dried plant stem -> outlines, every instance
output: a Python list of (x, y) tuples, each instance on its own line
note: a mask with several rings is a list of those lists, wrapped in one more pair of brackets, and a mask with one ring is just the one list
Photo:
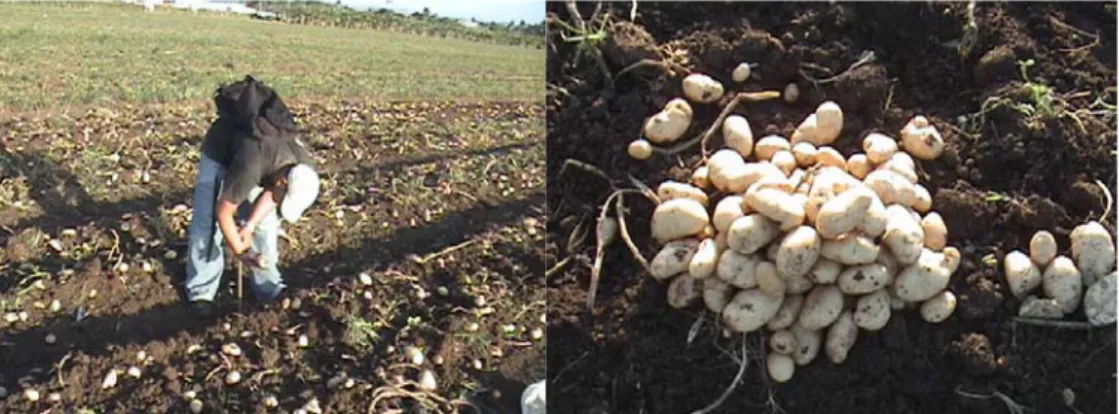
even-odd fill
[(716, 400), (702, 409), (693, 412), (690, 414), (707, 414), (712, 412), (718, 408), (731, 394), (737, 387), (738, 384), (741, 380), (747, 368), (749, 359), (747, 356), (747, 350), (745, 337), (743, 334), (742, 341), (742, 356), (738, 372), (732, 382)]

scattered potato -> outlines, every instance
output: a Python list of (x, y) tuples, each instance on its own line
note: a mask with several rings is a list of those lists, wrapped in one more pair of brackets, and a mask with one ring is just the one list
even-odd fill
[(760, 259), (753, 255), (742, 254), (734, 250), (725, 250), (721, 255), (716, 268), (716, 273), (717, 277), (735, 287), (742, 289), (750, 289), (758, 286), (758, 282), (756, 276), (756, 267)]
[(916, 263), (907, 266), (899, 272), (894, 281), (895, 293), (899, 299), (909, 302), (920, 302), (931, 298), (946, 288), (950, 280), (951, 274), (955, 271), (959, 258), (959, 252), (953, 248), (946, 248), (943, 253), (938, 253), (928, 249), (923, 249)]
[(710, 185), (708, 177), (709, 170), (707, 166), (701, 166), (695, 170), (692, 175), (691, 180), (692, 185), (698, 188), (703, 189), (707, 189)]
[(862, 142), (862, 147), (869, 162), (876, 165), (888, 161), (898, 150), (897, 142), (893, 138), (881, 133), (874, 132), (867, 135)]
[(755, 270), (755, 274), (758, 281), (758, 289), (767, 294), (773, 296), (777, 296), (784, 297), (785, 293), (785, 282), (778, 274), (776, 266), (771, 262), (765, 261), (758, 263)]
[(699, 241), (695, 239), (682, 239), (668, 242), (654, 257), (650, 265), (651, 275), (658, 280), (664, 280), (683, 272), (687, 271), (690, 263), (699, 245)]
[(630, 143), (627, 148), (627, 152), (630, 157), (636, 160), (646, 160), (651, 156), (653, 151), (652, 146), (646, 139), (637, 139)]
[(734, 219), (727, 231), (727, 241), (729, 248), (744, 254), (751, 254), (764, 247), (779, 236), (780, 230), (779, 224), (760, 214), (755, 213)]
[(1025, 253), (1016, 250), (1009, 253), (1004, 257), (1003, 267), (1006, 280), (1012, 294), (1019, 299), (1030, 293), (1042, 283), (1042, 275), (1038, 268)]
[(786, 176), (791, 175), (798, 165), (794, 155), (790, 150), (781, 150), (774, 153), (770, 160), (771, 164), (778, 167)]
[(825, 350), (830, 361), (836, 364), (840, 364), (845, 361), (850, 350), (853, 347), (858, 335), (858, 329), (854, 322), (851, 311), (847, 310), (842, 312), (835, 321), (828, 329)]
[(807, 276), (814, 284), (832, 284), (837, 282), (839, 274), (842, 272), (842, 265), (826, 257), (820, 257)]
[(697, 279), (691, 277), (686, 274), (682, 274), (672, 280), (667, 291), (667, 299), (670, 306), (679, 309), (686, 308), (699, 299), (702, 293), (701, 288)]
[(843, 308), (844, 298), (842, 291), (834, 285), (818, 285), (811, 290), (805, 298), (800, 314), (798, 316), (798, 323), (802, 326), (808, 329), (821, 329), (829, 325), (836, 320)]
[(777, 135), (770, 135), (762, 138), (755, 144), (755, 149), (756, 155), (759, 160), (769, 160), (779, 151), (788, 151), (792, 149), (789, 140)]
[(856, 228), (864, 219), (873, 200), (874, 196), (872, 192), (858, 188), (845, 191), (822, 205), (815, 219), (815, 227), (821, 237), (827, 239), (834, 239)]
[(843, 126), (843, 115), (841, 107), (835, 101), (825, 101), (818, 106), (815, 113), (817, 120), (817, 125), (815, 137), (815, 141), (820, 145), (830, 144), (836, 140), (839, 136)]
[(1045, 270), (1042, 276), (1042, 284), (1043, 290), (1047, 296), (1056, 300), (1061, 307), (1064, 314), (1070, 314), (1080, 305), (1083, 288), (1083, 282), (1081, 274), (1072, 260), (1064, 256), (1057, 256)]
[(882, 238), (883, 244), (888, 247), (899, 264), (905, 265), (915, 263), (921, 255), (924, 242), (924, 232), (919, 222), (915, 220), (910, 209), (903, 206), (894, 204), (886, 207), (888, 220), (885, 233)]
[(1087, 283), (1092, 284), (1100, 277), (1114, 269), (1116, 264), (1116, 247), (1109, 233), (1099, 222), (1093, 221), (1076, 227), (1070, 234), (1071, 254)]
[(660, 145), (664, 145), (673, 143), (686, 133), (690, 125), (692, 116), (690, 107), (672, 101), (665, 108), (647, 119), (643, 127), (644, 137), (653, 143)]
[(824, 333), (822, 329), (810, 329), (806, 328), (798, 322), (791, 326), (789, 330), (794, 334), (797, 342), (797, 347), (793, 354), (793, 358), (795, 363), (802, 366), (809, 364), (818, 354), (823, 338)]
[(1051, 232), (1042, 230), (1037, 232), (1031, 239), (1030, 244), (1030, 258), (1036, 266), (1041, 267), (1048, 266), (1051, 261), (1056, 257), (1058, 247), (1055, 239)]
[(790, 330), (776, 330), (770, 337), (769, 346), (775, 353), (783, 355), (791, 355), (797, 347), (796, 337)]
[(889, 285), (892, 281), (888, 272), (885, 266), (877, 263), (869, 264), (851, 267), (843, 271), (838, 278), (837, 285), (843, 293), (851, 295), (861, 295), (870, 293)]
[(723, 311), (722, 320), (731, 331), (738, 332), (751, 332), (760, 328), (776, 315), (783, 301), (784, 296), (775, 296), (769, 295), (757, 289), (745, 289), (737, 293)]
[(927, 188), (919, 184), (914, 184), (914, 190), (915, 198), (912, 206), (918, 213), (927, 213), (932, 207), (932, 198)]
[(1117, 292), (1116, 283), (1117, 273), (1114, 270), (1089, 287), (1084, 298), (1084, 303), (1085, 313), (1089, 322), (1093, 325), (1100, 326), (1111, 324), (1116, 322), (1116, 300)]
[(723, 138), (726, 146), (734, 150), (744, 157), (751, 155), (754, 144), (754, 139), (750, 124), (744, 116), (738, 115), (730, 115), (724, 121), (722, 129)]
[(778, 383), (785, 383), (791, 379), (795, 370), (795, 366), (793, 358), (788, 355), (777, 353), (770, 353), (767, 357), (767, 370), (771, 379)]
[(886, 289), (878, 289), (871, 293), (860, 297), (856, 303), (853, 319), (856, 326), (869, 331), (877, 331), (883, 328), (888, 322), (891, 316), (890, 297)]
[(902, 129), (901, 133), (902, 143), (906, 151), (913, 156), (925, 160), (932, 160), (938, 157), (944, 149), (944, 143), (943, 139), (935, 127), (928, 123), (925, 117), (918, 115), (910, 120), (910, 122)]
[(663, 202), (655, 208), (651, 221), (652, 237), (661, 243), (692, 236), (700, 232), (708, 223), (707, 211), (703, 204), (693, 199), (681, 198)]
[(859, 265), (872, 263), (878, 255), (880, 250), (878, 245), (874, 243), (873, 239), (854, 233), (850, 233), (833, 240), (823, 240), (820, 254), (825, 258), (846, 265)]
[(848, 158), (846, 162), (846, 169), (850, 174), (859, 179), (865, 179), (871, 170), (871, 166), (867, 158), (864, 154), (854, 154)]
[(737, 83), (740, 83), (745, 81), (749, 78), (751, 73), (751, 67), (747, 62), (743, 62), (738, 64), (732, 72), (732, 80)]
[(799, 313), (804, 302), (804, 296), (799, 294), (786, 295), (786, 296), (776, 315), (767, 323), (767, 328), (772, 331), (778, 331), (786, 329), (793, 325), (797, 320)]
[(681, 198), (689, 198), (697, 201), (706, 206), (709, 202), (708, 197), (704, 191), (691, 185), (670, 180), (661, 183), (657, 188), (656, 194), (661, 199), (662, 203), (669, 200)]
[(846, 160), (838, 151), (831, 147), (824, 146), (822, 147), (818, 147), (816, 155), (816, 165), (837, 167), (845, 171), (846, 169)]
[(794, 83), (789, 83), (785, 88), (783, 92), (783, 98), (786, 102), (790, 104), (794, 103), (798, 100), (799, 96), (799, 87)]
[(816, 163), (817, 149), (811, 142), (800, 142), (791, 146), (791, 150), (797, 162), (798, 166), (803, 167), (810, 167)]
[(930, 323), (939, 323), (945, 320), (954, 312), (957, 302), (956, 296), (951, 291), (942, 291), (942, 292), (927, 300), (921, 305), (920, 310), (923, 319)]
[(711, 311), (717, 314), (721, 313), (735, 291), (731, 285), (719, 278), (707, 278), (702, 281), (703, 295), (703, 300), (707, 308)]
[(683, 81), (683, 93), (689, 100), (699, 103), (711, 103), (721, 98), (724, 93), (724, 89), (721, 83), (709, 76), (704, 74), (694, 73), (687, 76)]
[(803, 276), (809, 272), (818, 259), (821, 247), (821, 238), (815, 229), (809, 226), (801, 226), (786, 234), (781, 240), (776, 255), (776, 269), (778, 274), (785, 279)]
[(696, 251), (689, 262), (688, 269), (688, 274), (695, 279), (705, 279), (714, 273), (719, 257), (719, 252), (715, 239), (705, 239), (700, 242)]
[(947, 229), (945, 224), (938, 212), (930, 212), (921, 220), (921, 226), (924, 233), (924, 246), (935, 251), (941, 251), (947, 244)]

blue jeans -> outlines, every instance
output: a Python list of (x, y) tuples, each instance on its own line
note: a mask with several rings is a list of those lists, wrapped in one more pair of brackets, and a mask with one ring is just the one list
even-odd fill
[[(217, 293), (222, 273), (225, 267), (224, 253), (226, 248), (223, 235), (216, 224), (215, 209), (217, 191), (223, 180), (224, 168), (216, 161), (202, 154), (194, 190), (192, 218), (189, 229), (187, 276), (185, 284), (188, 298), (192, 302), (198, 300), (212, 301)], [(279, 219), (274, 209), (257, 225), (252, 238), (252, 250), (264, 256), (268, 264), (264, 269), (252, 270), (251, 287), (260, 300), (270, 300), (276, 297), (285, 286), (278, 268), (278, 239), (280, 228)], [(237, 213), (238, 219), (247, 220), (253, 208), (253, 203), (247, 202), (239, 206)], [(255, 201), (263, 189), (257, 188), (249, 199)]]

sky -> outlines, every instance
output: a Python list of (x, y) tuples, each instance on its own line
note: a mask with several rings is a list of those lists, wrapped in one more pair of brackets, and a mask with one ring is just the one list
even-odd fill
[(523, 20), (529, 23), (537, 23), (543, 21), (545, 14), (545, 0), (341, 0), (342, 4), (361, 10), (371, 7), (375, 9), (380, 8), (388, 8), (399, 11), (420, 11), (426, 6), (432, 13), (442, 16), (466, 19), (473, 18), (479, 21), (516, 22)]

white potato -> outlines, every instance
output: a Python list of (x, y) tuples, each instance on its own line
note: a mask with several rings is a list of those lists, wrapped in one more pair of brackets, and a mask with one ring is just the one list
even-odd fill
[(947, 245), (947, 236), (948, 231), (942, 217), (936, 212), (929, 212), (921, 221), (921, 226), (924, 233), (924, 246), (929, 248), (935, 251), (939, 251)]
[(791, 379), (795, 370), (795, 366), (793, 358), (788, 355), (777, 353), (770, 353), (767, 357), (767, 371), (771, 379), (777, 383), (785, 383)]
[(1042, 276), (1040, 270), (1025, 253), (1016, 250), (1009, 253), (1004, 257), (1003, 268), (1006, 280), (1012, 294), (1016, 297), (1020, 299), (1034, 290), (1042, 283)]
[(791, 145), (789, 141), (783, 137), (776, 135), (769, 135), (759, 139), (755, 145), (755, 151), (756, 155), (759, 160), (770, 160), (774, 154), (780, 151), (788, 151), (791, 149)]
[(886, 289), (879, 289), (869, 294), (862, 296), (857, 300), (853, 317), (855, 325), (863, 329), (870, 331), (877, 331), (883, 328), (888, 322), (891, 316), (890, 297)]
[(723, 138), (726, 146), (734, 150), (744, 157), (750, 156), (753, 151), (754, 139), (750, 124), (747, 119), (743, 116), (735, 114), (727, 117), (724, 121), (722, 129)]
[(897, 276), (899, 269), (899, 265), (891, 253), (885, 249), (880, 249), (878, 254), (874, 260), (873, 263), (881, 264), (886, 267), (888, 273), (892, 279)]
[(787, 295), (777, 313), (767, 324), (767, 328), (772, 331), (777, 331), (786, 329), (793, 325), (797, 320), (799, 313), (804, 302), (804, 296), (799, 294)]
[(947, 319), (955, 310), (957, 303), (957, 297), (951, 292), (946, 290), (923, 302), (920, 308), (920, 312), (924, 320), (930, 323), (938, 323)]
[(1091, 222), (1078, 226), (1070, 233), (1071, 254), (1088, 285), (1094, 284), (1096, 280), (1114, 269), (1116, 265), (1116, 246), (1107, 230), (1099, 222), (1091, 221)]
[(774, 153), (770, 159), (770, 163), (778, 168), (787, 176), (791, 175), (798, 165), (794, 155), (790, 150), (781, 150)]
[(776, 270), (781, 277), (786, 279), (803, 276), (809, 272), (818, 259), (821, 247), (821, 239), (814, 228), (807, 226), (800, 226), (786, 234), (781, 240), (776, 255)]
[(725, 197), (717, 203), (714, 211), (712, 215), (712, 223), (717, 232), (726, 232), (735, 220), (746, 215), (742, 207), (744, 200), (742, 196), (734, 195), (730, 195)]
[(1052, 233), (1043, 230), (1035, 233), (1030, 242), (1030, 258), (1037, 267), (1045, 267), (1056, 257), (1058, 248), (1056, 241)]
[(694, 73), (687, 76), (683, 81), (683, 94), (691, 101), (699, 103), (711, 103), (720, 99), (724, 93), (724, 87), (717, 80), (707, 75), (698, 73)]
[(871, 264), (879, 254), (879, 246), (874, 243), (873, 239), (864, 236), (856, 233), (849, 233), (832, 240), (824, 240), (821, 247), (821, 256), (832, 261), (847, 265)]
[(874, 194), (863, 221), (857, 226), (857, 230), (861, 232), (872, 239), (880, 236), (885, 232), (888, 221), (888, 215), (885, 206), (877, 196), (877, 194)]
[(802, 294), (806, 293), (814, 287), (813, 282), (809, 279), (807, 274), (789, 277), (785, 278), (786, 295)]
[(729, 249), (729, 246), (727, 242), (727, 232), (717, 232), (714, 239), (719, 251), (721, 252)]
[(636, 139), (627, 146), (627, 154), (632, 158), (636, 160), (646, 160), (652, 155), (653, 149), (649, 141), (642, 139)]
[(850, 174), (859, 179), (865, 179), (871, 170), (871, 165), (864, 154), (853, 154), (847, 159), (845, 167)]
[(832, 284), (837, 282), (839, 274), (842, 272), (842, 264), (824, 257), (820, 257), (807, 276), (810, 281), (816, 284)]
[(748, 62), (743, 62), (738, 64), (732, 72), (732, 80), (737, 83), (740, 83), (745, 81), (749, 78), (751, 73), (751, 68)]
[(815, 220), (815, 227), (821, 237), (827, 239), (834, 239), (855, 229), (864, 219), (875, 196), (872, 192), (861, 188), (847, 190), (824, 203), (820, 208)]
[(702, 280), (703, 300), (706, 307), (711, 311), (717, 314), (722, 312), (726, 305), (729, 301), (734, 292), (734, 287), (721, 279), (717, 278), (708, 278)]
[(756, 183), (745, 193), (745, 201), (751, 209), (778, 223), (780, 230), (787, 231), (803, 224), (805, 215), (805, 206), (796, 202), (790, 193), (774, 188), (761, 186)]
[(900, 271), (894, 281), (895, 293), (899, 299), (909, 302), (919, 302), (929, 299), (945, 289), (949, 283), (951, 275), (957, 268), (960, 253), (954, 248), (945, 248), (941, 254), (928, 249), (922, 249), (922, 253), (916, 263), (908, 265)]
[(708, 168), (707, 176), (710, 184), (719, 190), (726, 191), (728, 184), (728, 176), (733, 175), (737, 176), (743, 173), (737, 171), (745, 167), (745, 162), (740, 154), (730, 149), (721, 149), (716, 151), (708, 158), (706, 167)]
[(923, 160), (932, 160), (938, 157), (942, 152), (945, 145), (942, 137), (933, 125), (929, 124), (926, 118), (918, 115), (912, 119), (901, 131), (901, 139), (904, 150), (913, 156)]
[(708, 176), (709, 170), (707, 166), (700, 166), (694, 171), (692, 175), (691, 180), (692, 185), (698, 188), (703, 189), (707, 189), (710, 185)]
[(818, 146), (833, 143), (839, 136), (843, 126), (843, 115), (841, 107), (835, 101), (825, 101), (818, 106), (815, 112), (817, 123), (815, 134), (815, 140)]
[(702, 293), (700, 283), (697, 279), (691, 277), (686, 274), (682, 274), (674, 278), (668, 287), (667, 294), (667, 301), (671, 307), (679, 309), (686, 308), (699, 299)]
[(652, 235), (659, 243), (663, 243), (681, 238), (693, 236), (702, 231), (704, 227), (708, 225), (708, 216), (707, 211), (703, 204), (693, 199), (687, 198), (679, 198), (660, 203), (655, 209), (651, 221)]
[(709, 203), (706, 193), (701, 189), (691, 185), (671, 180), (666, 180), (657, 187), (656, 193), (662, 202), (679, 198), (688, 198), (696, 200), (705, 206)]
[(727, 241), (729, 248), (744, 254), (751, 254), (766, 246), (780, 235), (779, 224), (760, 214), (755, 213), (734, 219), (727, 231)]
[(798, 323), (808, 329), (821, 329), (831, 324), (839, 315), (843, 308), (844, 298), (842, 291), (836, 285), (816, 285), (808, 294), (805, 298), (804, 303), (798, 317)]
[(725, 250), (721, 255), (716, 268), (716, 274), (718, 278), (738, 288), (747, 289), (756, 287), (758, 283), (756, 276), (756, 267), (760, 259), (753, 255), (747, 255), (739, 253), (733, 250)]
[(1041, 298), (1031, 295), (1024, 299), (1019, 309), (1018, 316), (1023, 317), (1049, 319), (1061, 319), (1064, 315), (1062, 307), (1055, 299), (1045, 298)]
[(738, 292), (727, 305), (722, 312), (722, 321), (731, 331), (747, 333), (759, 329), (775, 316), (785, 297), (769, 295), (757, 289), (746, 289)]
[(710, 238), (701, 241), (688, 266), (688, 274), (695, 279), (705, 279), (714, 273), (718, 260), (720, 252), (714, 239)]
[(1094, 284), (1089, 287), (1084, 298), (1084, 305), (1085, 313), (1089, 322), (1095, 326), (1101, 326), (1111, 324), (1116, 322), (1116, 300), (1117, 292), (1116, 283), (1117, 273), (1113, 271), (1103, 277)]
[(1064, 314), (1070, 314), (1078, 307), (1081, 301), (1083, 290), (1083, 282), (1081, 273), (1071, 259), (1064, 256), (1057, 256), (1045, 270), (1042, 276), (1042, 288), (1047, 296), (1056, 300), (1061, 307)]
[(687, 271), (690, 263), (699, 245), (699, 240), (689, 238), (685, 239), (677, 240), (666, 243), (654, 257), (650, 265), (651, 275), (658, 280), (664, 280), (683, 272)]
[(778, 354), (785, 355), (791, 355), (796, 350), (797, 346), (796, 336), (789, 330), (782, 329), (774, 332), (770, 337), (769, 343), (772, 351)]
[(660, 145), (664, 145), (673, 143), (686, 133), (690, 125), (691, 119), (691, 114), (677, 107), (672, 107), (666, 106), (666, 108), (650, 117), (645, 121), (643, 129), (644, 137), (653, 143)]
[(913, 183), (893, 170), (888, 170), (878, 169), (868, 174), (863, 181), (866, 186), (871, 188), (879, 197), (883, 203), (887, 205), (894, 204), (900, 204), (906, 206), (913, 206), (916, 202), (916, 190)]
[(842, 364), (846, 359), (850, 350), (854, 345), (857, 339), (858, 333), (858, 328), (854, 322), (852, 312), (848, 310), (842, 312), (834, 323), (828, 329), (825, 347), (825, 350), (829, 360), (835, 364)]
[(898, 149), (897, 142), (892, 138), (884, 134), (876, 132), (872, 132), (865, 137), (862, 143), (862, 148), (866, 154), (868, 161), (876, 165), (888, 161)]
[(791, 150), (797, 163), (800, 167), (810, 167), (816, 163), (817, 148), (811, 142), (800, 142), (792, 145)]
[(763, 261), (758, 263), (755, 270), (755, 274), (758, 281), (758, 289), (767, 294), (773, 296), (785, 296), (785, 281), (778, 275), (776, 267), (772, 262), (767, 261)]
[(796, 364), (803, 366), (809, 364), (818, 355), (823, 339), (824, 330), (820, 329), (809, 329), (797, 322), (792, 325), (789, 329), (795, 336), (797, 343), (797, 347), (793, 353), (793, 357)]
[(790, 138), (790, 142), (793, 144), (804, 142), (812, 143), (814, 145), (819, 145), (817, 138), (819, 127), (818, 116), (814, 113), (809, 115), (799, 124)]
[(782, 94), (783, 98), (786, 102), (790, 104), (794, 103), (798, 100), (799, 96), (799, 87), (794, 83), (789, 83), (784, 89)]
[(861, 295), (870, 293), (883, 288), (892, 282), (888, 271), (884, 265), (874, 263), (851, 267), (843, 271), (838, 278), (837, 285), (843, 293), (851, 295)]
[(816, 165), (836, 167), (846, 171), (846, 161), (842, 154), (833, 148), (828, 146), (817, 147), (816, 160)]
[(677, 97), (678, 98), (674, 98), (667, 102), (663, 110), (668, 111), (678, 111), (686, 115), (689, 119), (693, 117), (694, 112), (690, 104), (685, 99)]
[(927, 213), (932, 207), (932, 198), (927, 188), (919, 184), (914, 184), (915, 198), (912, 206), (918, 213)]
[(909, 208), (895, 204), (886, 207), (888, 220), (885, 232), (882, 237), (883, 244), (888, 247), (899, 264), (904, 265), (915, 263), (921, 255), (924, 242), (924, 232), (919, 222), (915, 220)]

